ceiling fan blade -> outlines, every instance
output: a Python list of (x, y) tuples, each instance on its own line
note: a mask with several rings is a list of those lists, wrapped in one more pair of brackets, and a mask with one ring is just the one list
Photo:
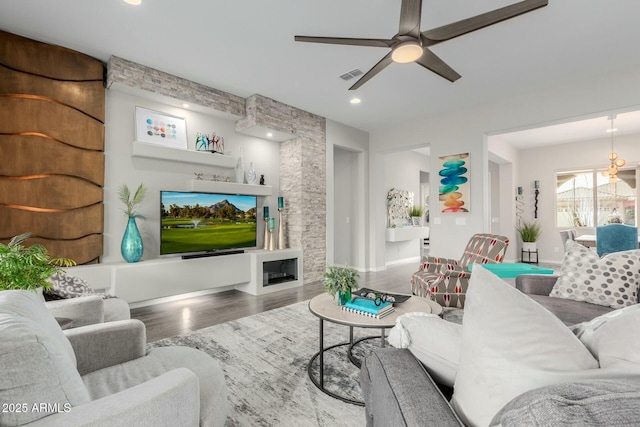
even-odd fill
[(376, 75), (394, 61), (391, 59), (391, 51), (386, 56), (382, 58), (379, 62), (360, 78), (354, 85), (349, 88), (349, 90), (355, 90), (359, 88)]
[(302, 42), (347, 45), (377, 47), (390, 47), (397, 42), (393, 40), (383, 39), (350, 38), (325, 37), (305, 36), (296, 36), (294, 38), (295, 41)]
[(440, 27), (422, 32), (423, 38), (423, 43), (425, 38), (432, 42), (427, 45), (433, 44), (433, 41), (438, 42), (451, 39), (477, 30), (520, 15), (548, 5), (548, 0), (525, 0), (514, 4), (459, 21)]
[(423, 55), (417, 60), (415, 62), (431, 71), (452, 82), (453, 82), (462, 77), (454, 70), (430, 50), (424, 47), (423, 51)]
[(400, 18), (399, 32), (398, 35), (405, 35), (417, 38), (420, 36), (420, 28), (421, 14), (422, 0), (402, 0)]

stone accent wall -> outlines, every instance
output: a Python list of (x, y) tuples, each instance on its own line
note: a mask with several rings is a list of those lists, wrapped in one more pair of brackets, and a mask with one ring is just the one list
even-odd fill
[(108, 87), (115, 82), (204, 106), (241, 117), (236, 124), (236, 133), (255, 127), (261, 127), (292, 134), (292, 139), (281, 143), (280, 152), (280, 193), (285, 199), (286, 238), (288, 246), (303, 249), (303, 264), (304, 284), (320, 280), (326, 264), (326, 118), (310, 113), (257, 94), (246, 99), (116, 57), (111, 57), (108, 64), (107, 81)]
[(107, 72), (107, 89), (115, 82), (134, 88), (141, 89), (183, 101), (211, 108), (215, 110), (232, 114), (241, 117), (245, 117), (245, 99), (210, 87), (129, 61), (112, 55), (108, 61)]
[(281, 143), (280, 154), (280, 191), (286, 202), (287, 224), (286, 235), (289, 246), (302, 248), (304, 253), (304, 283), (320, 280), (326, 264), (326, 118), (316, 115), (259, 95), (253, 95), (246, 99), (247, 113), (246, 118), (238, 121), (236, 125), (236, 131), (241, 131), (253, 126), (260, 126), (296, 135), (295, 138)]

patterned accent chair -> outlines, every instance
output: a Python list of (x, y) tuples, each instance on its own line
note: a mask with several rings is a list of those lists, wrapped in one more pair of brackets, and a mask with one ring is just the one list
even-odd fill
[(463, 308), (471, 272), (469, 271), (468, 266), (475, 263), (481, 264), (496, 263), (502, 263), (509, 241), (507, 237), (493, 234), (474, 234), (469, 241), (460, 260), (434, 257), (422, 257), (420, 268), (411, 278), (412, 294), (432, 299), (444, 307)]

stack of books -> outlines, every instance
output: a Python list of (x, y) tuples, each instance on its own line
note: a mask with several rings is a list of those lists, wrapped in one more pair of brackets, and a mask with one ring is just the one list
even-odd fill
[(345, 304), (342, 309), (349, 312), (355, 313), (374, 318), (379, 319), (391, 313), (395, 310), (391, 302), (384, 302), (377, 306), (373, 300), (365, 298), (356, 298), (352, 301), (350, 301)]

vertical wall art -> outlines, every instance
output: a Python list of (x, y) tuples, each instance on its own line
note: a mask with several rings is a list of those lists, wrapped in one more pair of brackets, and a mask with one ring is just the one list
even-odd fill
[(441, 203), (441, 212), (470, 212), (470, 206), (469, 159), (469, 153), (464, 153), (460, 154), (439, 157), (441, 163), (439, 192), (439, 199)]
[(408, 209), (413, 206), (413, 202), (414, 196), (413, 192), (393, 188), (388, 191), (387, 198), (387, 227), (391, 228), (411, 226), (411, 220), (408, 214)]

